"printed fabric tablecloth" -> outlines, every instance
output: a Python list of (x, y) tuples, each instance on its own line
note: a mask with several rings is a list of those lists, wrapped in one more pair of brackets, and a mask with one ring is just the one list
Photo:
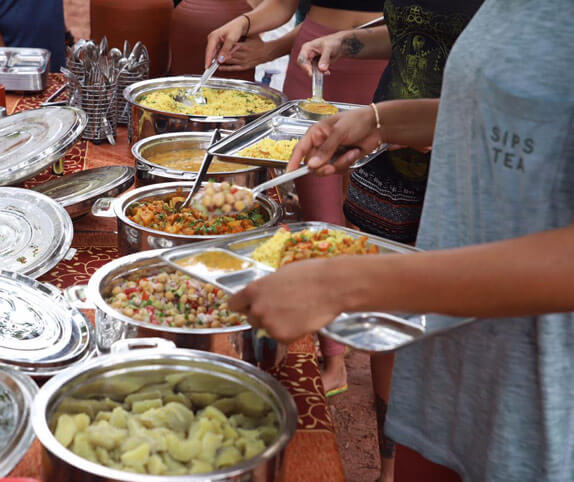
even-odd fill
[[(298, 428), (286, 451), (283, 478), (285, 482), (344, 481), (344, 474), (335, 436), (333, 424), (324, 394), (313, 341), (310, 336), (290, 346), (286, 361), (279, 371), (273, 373), (289, 391), (294, 398), (298, 409)], [(70, 261), (64, 260), (40, 279), (62, 288), (85, 283), (100, 266), (118, 257), (116, 245), (116, 223), (114, 219), (93, 218), (90, 214), (74, 221), (74, 235), (73, 246), (77, 251)], [(64, 159), (64, 175), (90, 168), (113, 165), (133, 165), (127, 138), (127, 129), (119, 127), (115, 147), (106, 143), (97, 145), (81, 139), (69, 150)], [(65, 81), (60, 74), (50, 74), (48, 87), (41, 95), (7, 95), (7, 109), (9, 114), (39, 107), (42, 102)], [(41, 478), (41, 448), (36, 440), (29, 452), (9, 476), (16, 477), (28, 477)], [(50, 168), (22, 184), (28, 187), (40, 184), (54, 177)]]

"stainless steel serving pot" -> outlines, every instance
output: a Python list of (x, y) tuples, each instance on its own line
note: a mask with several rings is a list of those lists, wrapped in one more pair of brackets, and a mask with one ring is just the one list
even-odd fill
[[(267, 482), (276, 480), (280, 473), (284, 450), (296, 430), (297, 412), (293, 399), (282, 385), (271, 376), (243, 362), (224, 356), (190, 350), (174, 349), (141, 349), (128, 352), (113, 353), (73, 367), (48, 381), (40, 390), (34, 402), (32, 413), (33, 429), (44, 448), (43, 465), (43, 481), (74, 482), (80, 480), (86, 482), (179, 482), (238, 481)], [(170, 476), (155, 476), (138, 474), (112, 469), (89, 461), (76, 455), (58, 442), (50, 430), (52, 418), (62, 398), (67, 395), (90, 392), (92, 384), (102, 396), (108, 395), (105, 382), (116, 376), (143, 375), (147, 377), (161, 376), (174, 373), (198, 373), (209, 374), (223, 381), (236, 382), (246, 389), (254, 391), (268, 403), (276, 413), (279, 424), (279, 434), (276, 440), (265, 450), (253, 458), (231, 467), (200, 475)]]
[[(133, 145), (131, 150), (136, 162), (136, 178), (139, 185), (173, 181), (190, 181), (195, 179), (197, 172), (170, 168), (155, 163), (150, 160), (150, 156), (186, 149), (201, 149), (205, 150), (209, 147), (212, 134), (211, 132), (185, 132), (183, 133), (174, 133), (162, 134), (145, 138)], [(237, 164), (235, 170), (220, 172), (209, 172), (205, 179), (220, 182), (226, 181), (234, 184), (251, 188), (267, 180), (267, 168)], [(225, 131), (228, 135), (231, 131)]]
[(116, 259), (99, 268), (92, 276), (88, 284), (87, 298), (96, 308), (96, 347), (100, 353), (109, 353), (114, 343), (121, 339), (134, 338), (160, 337), (174, 342), (177, 347), (197, 349), (212, 352), (223, 353), (254, 362), (250, 337), (251, 328), (248, 324), (230, 327), (193, 329), (172, 327), (141, 322), (124, 315), (110, 306), (104, 299), (114, 287), (116, 280), (134, 275), (138, 277), (152, 276), (161, 272), (173, 272), (174, 268), (167, 264), (158, 257), (160, 250), (137, 253)]
[[(118, 224), (118, 247), (121, 255), (153, 249), (174, 247), (179, 245), (218, 238), (233, 237), (237, 234), (215, 235), (193, 235), (171, 234), (142, 226), (132, 221), (127, 217), (126, 212), (132, 203), (149, 198), (167, 197), (173, 195), (179, 188), (184, 193), (189, 192), (193, 182), (187, 181), (183, 182), (155, 184), (138, 188), (127, 192), (117, 198), (101, 198), (92, 206), (92, 212), (95, 216), (116, 217)], [(276, 225), (282, 219), (282, 209), (275, 201), (265, 195), (258, 195), (257, 200), (268, 217), (268, 221), (258, 229), (265, 229)]]
[[(142, 96), (153, 91), (174, 88), (192, 88), (198, 81), (201, 76), (177, 76), (173, 77), (158, 78), (139, 82), (131, 85), (124, 90), (124, 96), (131, 107), (131, 119), (130, 124), (131, 142), (136, 142), (143, 138), (162, 133), (189, 131), (208, 131), (217, 128), (236, 130), (266, 113), (230, 117), (220, 116), (198, 116), (165, 112), (142, 106), (138, 101)], [(231, 79), (213, 78), (207, 83), (207, 87), (223, 89), (231, 89), (261, 95), (270, 99), (278, 106), (287, 101), (287, 97), (281, 92), (266, 86), (257, 83)]]

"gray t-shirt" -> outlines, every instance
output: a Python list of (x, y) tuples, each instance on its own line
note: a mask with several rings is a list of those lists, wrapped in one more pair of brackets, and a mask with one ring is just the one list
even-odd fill
[[(574, 1), (487, 0), (456, 42), (446, 66), (425, 204), (417, 244), (424, 249), (439, 249), (506, 239), (568, 225), (574, 221), (574, 17)], [(397, 352), (386, 431), (391, 438), (420, 452), (425, 457), (456, 470), (465, 481), (482, 482), (574, 481), (574, 315), (554, 314), (537, 317), (481, 320)], [(499, 263), (511, 263), (513, 259), (501, 259)]]

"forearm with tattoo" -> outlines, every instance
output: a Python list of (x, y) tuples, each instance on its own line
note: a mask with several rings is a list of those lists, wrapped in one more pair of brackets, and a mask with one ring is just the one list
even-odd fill
[(365, 45), (357, 36), (355, 32), (349, 37), (345, 38), (342, 43), (343, 45), (343, 52), (346, 57), (354, 57), (358, 55), (363, 49)]

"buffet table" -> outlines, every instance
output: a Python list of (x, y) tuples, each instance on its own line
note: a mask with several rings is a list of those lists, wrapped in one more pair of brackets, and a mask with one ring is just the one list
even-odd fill
[[(323, 390), (312, 338), (308, 337), (290, 346), (285, 364), (274, 375), (288, 388), (298, 407), (298, 428), (286, 452), (284, 481), (334, 481), (345, 480), (330, 413)], [(74, 238), (72, 246), (76, 251), (72, 259), (63, 261), (39, 279), (61, 288), (86, 283), (97, 268), (118, 257), (116, 245), (116, 219), (97, 218), (87, 215), (74, 221)], [(133, 165), (128, 143), (126, 128), (119, 128), (115, 146), (105, 143), (98, 145), (82, 140), (76, 143), (65, 156), (63, 173), (67, 174), (91, 168), (114, 165)], [(7, 95), (7, 109), (9, 114), (39, 107), (42, 102), (64, 82), (60, 74), (51, 74), (48, 87), (42, 94), (22, 96)], [(29, 477), (40, 477), (41, 467), (40, 447), (37, 440), (28, 453), (10, 476)], [(25, 183), (24, 187), (30, 187), (54, 178), (50, 168)]]

